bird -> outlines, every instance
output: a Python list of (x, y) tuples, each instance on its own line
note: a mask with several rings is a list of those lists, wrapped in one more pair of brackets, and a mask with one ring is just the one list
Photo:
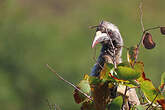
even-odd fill
[[(94, 39), (92, 44), (92, 48), (94, 48), (97, 44), (101, 44), (102, 46), (100, 53), (95, 65), (94, 66), (91, 71), (90, 76), (99, 77), (101, 70), (102, 70), (105, 63), (112, 63), (116, 69), (118, 64), (122, 63), (122, 55), (123, 43), (123, 39), (117, 26), (111, 23), (112, 22), (105, 21), (101, 21), (99, 25), (93, 27), (96, 27), (96, 31)], [(124, 104), (123, 109), (124, 110), (128, 110), (129, 108), (129, 104), (135, 105), (139, 105), (140, 103), (140, 102), (136, 93), (136, 90), (133, 88), (129, 88), (128, 92), (127, 90), (128, 96), (128, 102)], [(119, 93), (124, 95), (125, 93), (126, 86), (118, 85), (114, 85), (114, 87), (110, 88), (110, 98), (115, 98), (118, 94)], [(98, 99), (96, 100), (101, 100), (99, 99)]]
[(107, 21), (101, 21), (99, 25), (97, 26), (96, 27), (96, 33), (92, 44), (92, 48), (94, 48), (96, 45), (100, 43), (102, 46), (99, 57), (98, 58), (96, 63), (92, 69), (91, 74), (89, 75), (98, 77), (105, 63), (111, 63), (115, 65), (116, 68), (116, 65), (122, 62), (122, 61), (121, 57), (122, 53), (123, 40), (119, 30), (117, 26)]

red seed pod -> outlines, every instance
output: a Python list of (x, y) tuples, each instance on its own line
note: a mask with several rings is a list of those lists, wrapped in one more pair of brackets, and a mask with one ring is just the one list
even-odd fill
[(161, 34), (165, 35), (165, 27), (160, 27), (160, 30)]
[(157, 45), (155, 43), (152, 39), (152, 35), (150, 33), (146, 33), (143, 39), (143, 46), (147, 49), (152, 49)]

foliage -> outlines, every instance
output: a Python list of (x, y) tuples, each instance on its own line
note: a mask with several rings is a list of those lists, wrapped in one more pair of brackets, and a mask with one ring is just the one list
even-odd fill
[(122, 106), (123, 102), (123, 100), (122, 96), (117, 96), (119, 97), (114, 98), (110, 104), (108, 109), (111, 110), (120, 110)]
[[(128, 100), (129, 96), (127, 96), (127, 88), (136, 88), (143, 92), (144, 97), (140, 96), (139, 99), (143, 98), (140, 103), (142, 104), (138, 105), (132, 105), (130, 109), (133, 110), (135, 109), (140, 110), (147, 110), (151, 108), (158, 109), (162, 108), (161, 109), (165, 110), (165, 99), (164, 95), (165, 83), (165, 73), (162, 74), (161, 79), (161, 84), (159, 89), (155, 88), (155, 87), (150, 79), (146, 78), (144, 70), (144, 65), (142, 61), (137, 61), (137, 57), (139, 53), (139, 47), (141, 43), (142, 42), (143, 42), (143, 46), (147, 49), (151, 49), (155, 47), (155, 43), (152, 39), (151, 34), (146, 31), (150, 30), (160, 28), (161, 32), (161, 33), (165, 34), (162, 31), (161, 27), (155, 27), (157, 28), (152, 28), (145, 30), (142, 36), (142, 40), (140, 41), (139, 45), (128, 48), (127, 56), (128, 62), (118, 64), (116, 69), (113, 64), (108, 63), (104, 64), (104, 66), (100, 73), (99, 77), (96, 77), (85, 75), (84, 79), (80, 81), (80, 82), (77, 86), (79, 89), (88, 94), (91, 98), (90, 100), (78, 91), (76, 89), (74, 95), (75, 102), (83, 104), (82, 105), (81, 110), (118, 110), (122, 109), (127, 100)], [(125, 92), (119, 94), (118, 91), (113, 91), (115, 86), (119, 86), (122, 85), (126, 86)], [(117, 93), (118, 97), (112, 95), (112, 93)]]
[[(91, 108), (96, 110), (103, 109), (113, 110), (114, 106), (116, 109), (116, 110), (120, 110), (121, 108), (122, 103), (123, 99), (121, 101), (121, 97), (118, 97), (112, 100), (110, 100), (109, 91), (111, 89), (116, 85), (114, 84), (121, 85), (119, 84), (125, 85), (129, 87), (132, 87), (132, 85), (137, 88), (141, 90), (144, 94), (146, 102), (141, 105), (145, 107), (145, 105), (149, 104), (153, 101), (154, 104), (158, 105), (158, 102), (163, 108), (164, 104), (165, 98), (162, 94), (163, 93), (164, 95), (164, 92), (162, 92), (158, 89), (155, 88), (152, 83), (151, 80), (146, 78), (145, 75), (144, 71), (142, 70), (143, 66), (142, 62), (136, 62), (134, 68), (122, 66), (122, 67), (121, 71), (116, 71), (113, 67), (110, 71), (107, 69), (107, 71), (103, 70), (102, 75), (104, 75), (105, 76), (100, 76), (100, 78), (94, 78), (86, 75), (87, 79), (83, 79), (78, 85), (79, 88), (86, 93), (88, 93), (92, 99), (93, 100), (90, 100), (84, 97), (81, 97), (84, 95), (75, 90), (74, 97), (76, 102), (78, 103), (82, 103), (82, 108), (84, 108), (84, 105), (92, 103), (94, 104), (90, 105), (90, 109), (81, 109), (84, 110), (91, 110)], [(162, 75), (163, 83), (161, 83), (161, 86), (164, 85), (164, 75)], [(113, 64), (107, 64), (104, 68), (111, 68), (108, 66)], [(130, 75), (125, 75), (123, 78), (121, 74), (126, 74), (125, 73)], [(141, 110), (139, 105), (134, 107), (137, 108)], [(136, 85), (131, 81), (134, 81), (137, 80)], [(112, 75), (112, 71), (117, 74)], [(140, 64), (139, 68), (137, 68), (137, 65)], [(89, 89), (89, 85), (91, 89), (90, 91)], [(111, 104), (108, 106), (109, 102)], [(127, 84), (129, 81), (129, 85)], [(138, 73), (137, 71), (139, 71), (139, 73)], [(140, 73), (140, 77), (139, 75)], [(91, 80), (92, 78), (92, 82)], [(99, 108), (98, 106), (99, 104)]]
[[(98, 80), (98, 78), (94, 78), (86, 75), (87, 79), (83, 79), (78, 85), (79, 88), (86, 93), (88, 93), (92, 99), (93, 100), (85, 99), (84, 100), (85, 96), (83, 98), (82, 95), (84, 95), (75, 90), (75, 93), (78, 94), (79, 97), (78, 97), (74, 94), (75, 101), (78, 103), (82, 103), (82, 108), (84, 108), (84, 105), (92, 103), (94, 104), (90, 105), (90, 109), (81, 109), (84, 110), (91, 110), (91, 108), (95, 110), (99, 110), (105, 108), (103, 109), (113, 110), (114, 107), (116, 107), (116, 110), (120, 110), (122, 108), (121, 107), (123, 99), (121, 101), (121, 96), (120, 98), (118, 97), (112, 100), (110, 99), (109, 90), (113, 88), (116, 84), (119, 85), (121, 84), (130, 87), (132, 87), (132, 85), (134, 85), (133, 87), (140, 89), (144, 94), (146, 102), (141, 105), (141, 107), (140, 106), (136, 106), (134, 107), (140, 109), (143, 105), (146, 109), (145, 105), (149, 104), (153, 101), (154, 104), (158, 105), (158, 102), (163, 108), (164, 104), (165, 98), (162, 94), (160, 90), (155, 88), (152, 83), (150, 79), (146, 78), (145, 75), (142, 62), (137, 62), (136, 64), (135, 62), (134, 68), (123, 65), (123, 63), (119, 66), (117, 67), (122, 67), (122, 68), (120, 71), (110, 67), (113, 65), (111, 64), (106, 64), (106, 66), (104, 66), (104, 70), (106, 68), (112, 68), (110, 70), (108, 69), (102, 71), (102, 74)], [(164, 84), (164, 75), (162, 75), (162, 81), (161, 85)], [(136, 85), (135, 85), (133, 81), (137, 80)], [(124, 76), (123, 74), (130, 74)], [(90, 85), (91, 90), (90, 92), (89, 87)], [(113, 75), (112, 73), (113, 71)], [(88, 85), (87, 83), (88, 81)], [(128, 83), (129, 81), (129, 85)], [(109, 104), (110, 102), (110, 106)]]

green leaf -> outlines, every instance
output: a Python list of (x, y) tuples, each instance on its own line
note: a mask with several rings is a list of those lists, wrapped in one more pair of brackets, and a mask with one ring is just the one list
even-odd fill
[(153, 101), (156, 96), (157, 95), (158, 95), (154, 102), (154, 103), (160, 100), (164, 100), (164, 97), (161, 95), (159, 90), (155, 88), (150, 79), (146, 78), (144, 72), (139, 79), (137, 81), (139, 82), (141, 91), (143, 92), (145, 97), (151, 102)]
[(141, 90), (143, 91), (143, 92), (145, 96), (148, 100), (152, 102), (152, 101), (158, 93), (158, 92), (153, 85), (151, 81), (147, 80), (146, 80), (140, 83)]
[(85, 80), (81, 80), (79, 84), (77, 86), (84, 92), (88, 94), (90, 93), (90, 88), (89, 81)]
[(164, 84), (165, 84), (165, 71), (161, 76), (161, 85)]
[(140, 77), (144, 71), (144, 66), (143, 62), (139, 61), (135, 63), (134, 68), (136, 72), (140, 74)]
[(104, 66), (101, 72), (100, 73), (100, 79), (108, 80), (107, 79), (109, 78), (109, 74), (110, 72), (114, 67), (114, 65), (110, 63), (106, 63), (105, 65), (104, 63)]
[(114, 98), (110, 104), (110, 106), (109, 110), (121, 110), (122, 104), (123, 104), (123, 100), (122, 96), (119, 96), (115, 98), (115, 100)]
[(160, 88), (160, 90), (163, 94), (165, 97), (165, 71), (161, 76), (161, 84), (159, 88)]
[(104, 66), (100, 73), (100, 75), (99, 79), (103, 82), (112, 81), (110, 82), (115, 82), (117, 81), (113, 78), (115, 77), (112, 77), (111, 73), (115, 72), (114, 71), (114, 65), (110, 63), (106, 63), (105, 65), (104, 63)]
[(117, 74), (117, 78), (123, 80), (134, 80), (139, 78), (144, 71), (144, 66), (142, 62), (136, 62), (134, 66), (134, 68), (130, 67), (131, 66), (127, 63), (120, 63), (115, 70), (115, 71)]
[(134, 69), (129, 67), (119, 66), (120, 67), (116, 67), (118, 68), (114, 70), (118, 73), (117, 74), (118, 78), (124, 80), (133, 80), (138, 78), (139, 76), (139, 75)]
[(161, 85), (160, 83), (159, 89), (164, 97), (165, 97), (165, 71), (161, 76)]
[(127, 66), (121, 66), (119, 65), (115, 70), (119, 79), (126, 80), (134, 80), (140, 77), (141, 75), (139, 72), (132, 68)]
[(127, 52), (127, 56), (128, 62), (129, 62), (131, 66), (133, 66), (135, 62), (135, 58), (136, 59), (138, 54), (137, 45), (135, 46), (130, 47), (128, 51)]
[[(76, 86), (85, 93), (89, 95), (91, 90), (89, 83), (89, 81), (87, 80), (81, 80), (79, 84)], [(87, 100), (86, 96), (85, 96), (76, 89), (75, 91), (74, 89), (74, 95), (73, 93), (75, 101), (75, 102), (79, 104), (80, 103), (84, 101), (86, 98)]]
[(89, 83), (90, 85), (94, 85), (98, 84), (102, 82), (103, 81), (98, 78), (93, 76), (90, 76), (89, 79)]
[(119, 64), (117, 65), (119, 66), (125, 66), (130, 67), (129, 63), (128, 62), (124, 62)]
[(126, 81), (122, 84), (124, 85), (132, 88), (136, 88), (140, 86), (139, 85), (135, 80), (129, 80), (131, 81)]
[(135, 106), (137, 110), (146, 110), (146, 107), (142, 105), (137, 105)]

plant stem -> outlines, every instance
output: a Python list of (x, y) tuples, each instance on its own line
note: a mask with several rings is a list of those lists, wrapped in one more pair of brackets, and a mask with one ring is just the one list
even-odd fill
[(152, 105), (157, 97), (159, 93), (159, 91), (154, 98), (151, 103), (147, 108), (146, 110), (148, 110)]
[(123, 106), (124, 106), (126, 102), (125, 101), (126, 95), (128, 88), (128, 86), (126, 86), (123, 98), (122, 110), (123, 110)]
[(151, 30), (157, 29), (161, 27), (159, 26), (154, 27), (148, 28), (143, 31), (142, 36), (138, 44), (137, 43), (136, 54), (137, 52), (136, 56), (134, 64), (135, 64), (137, 60), (138, 54), (139, 49), (142, 42), (146, 33), (147, 32)]
[(71, 86), (75, 89), (77, 90), (89, 99), (92, 100), (92, 98), (81, 90), (76, 86), (70, 82), (66, 80), (62, 77), (51, 67), (47, 64), (46, 63), (46, 67), (51, 71), (54, 73), (55, 73), (56, 76), (63, 81)]

